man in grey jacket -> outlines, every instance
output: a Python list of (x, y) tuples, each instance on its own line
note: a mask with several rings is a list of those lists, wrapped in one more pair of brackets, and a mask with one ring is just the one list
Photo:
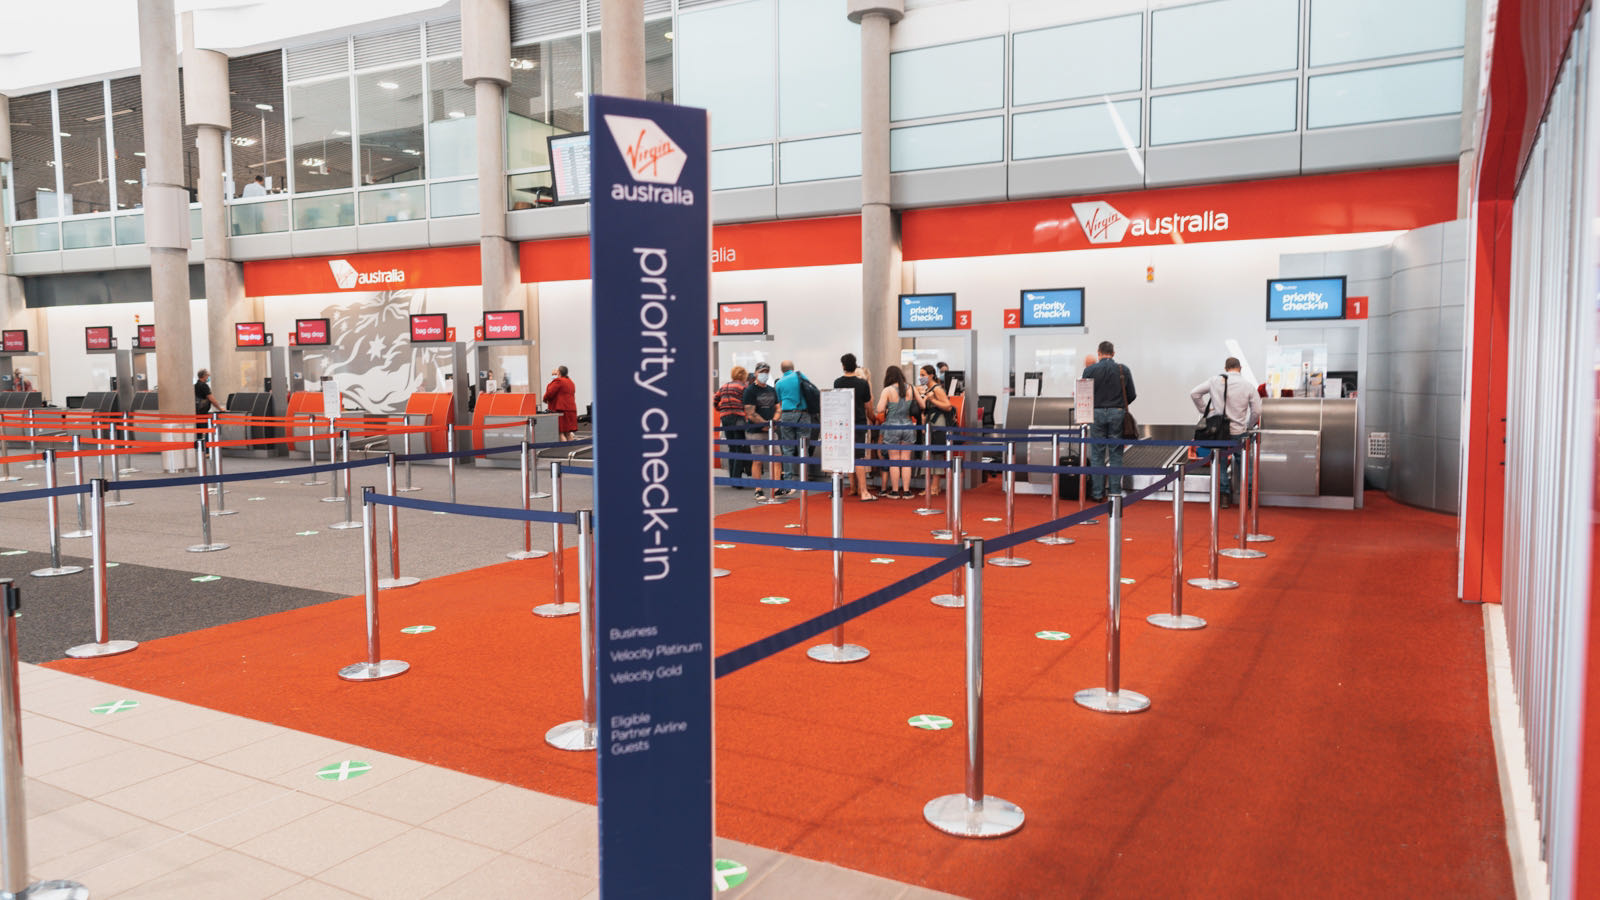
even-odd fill
[[(1191, 400), (1202, 415), (1226, 415), (1229, 421), (1229, 434), (1236, 437), (1248, 431), (1259, 422), (1261, 405), (1257, 386), (1242, 376), (1240, 359), (1230, 357), (1225, 360), (1225, 373), (1213, 376), (1195, 387), (1191, 392)], [(1224, 507), (1230, 506), (1233, 492), (1234, 472), (1240, 461), (1240, 454), (1235, 454), (1232, 462), (1222, 468), (1221, 502)], [(1204, 454), (1209, 451), (1203, 447), (1200, 453)]]

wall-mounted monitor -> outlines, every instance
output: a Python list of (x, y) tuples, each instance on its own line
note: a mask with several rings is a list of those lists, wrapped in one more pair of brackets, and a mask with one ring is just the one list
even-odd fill
[(442, 312), (432, 314), (411, 314), (410, 319), (410, 340), (414, 343), (442, 343), (448, 340), (447, 322), (447, 315)]
[(296, 319), (295, 326), (296, 343), (300, 346), (324, 346), (330, 344), (330, 320), (326, 318), (312, 318), (310, 319)]
[(137, 326), (137, 331), (135, 339), (135, 349), (155, 349), (156, 345), (156, 330), (154, 324), (141, 324)]
[(491, 341), (502, 340), (524, 340), (523, 312), (519, 310), (507, 310), (505, 311), (485, 311), (483, 322), (483, 339)]
[(25, 353), (29, 351), (29, 333), (25, 330), (20, 329), (16, 330), (5, 330), (0, 333), (0, 347), (4, 352), (19, 353)]
[(271, 345), (271, 338), (267, 333), (263, 322), (241, 322), (236, 324), (236, 348), (264, 347)]
[(956, 328), (956, 296), (953, 292), (932, 294), (903, 294), (899, 296), (899, 329), (903, 331), (910, 330), (951, 329)]
[(725, 303), (717, 303), (717, 333), (723, 335), (766, 334), (766, 301), (753, 302)]
[(1053, 288), (1055, 289), (1021, 290), (1020, 325), (1026, 327), (1084, 326), (1085, 322), (1085, 293), (1083, 288)]
[(116, 349), (111, 326), (91, 326), (85, 328), (86, 351), (100, 351)]
[(590, 198), (590, 138), (587, 132), (547, 137), (548, 155), (551, 164), (553, 197), (555, 203), (587, 202)]
[(1325, 276), (1299, 279), (1272, 279), (1267, 282), (1267, 321), (1337, 320), (1345, 318), (1346, 276)]

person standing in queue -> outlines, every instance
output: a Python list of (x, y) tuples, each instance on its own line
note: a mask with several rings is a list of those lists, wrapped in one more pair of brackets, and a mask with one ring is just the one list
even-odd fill
[(194, 386), (196, 405), (196, 415), (207, 415), (213, 408), (222, 409), (221, 404), (217, 403), (216, 399), (209, 384), (211, 374), (208, 369), (200, 369), (197, 374), (197, 380)]
[[(1240, 359), (1229, 356), (1225, 361), (1225, 372), (1205, 380), (1191, 391), (1191, 400), (1203, 415), (1226, 415), (1229, 422), (1229, 435), (1236, 438), (1251, 429), (1260, 419), (1261, 399), (1256, 386), (1243, 377)], [(1242, 453), (1233, 453), (1229, 463), (1221, 467), (1220, 504), (1225, 508), (1231, 505), (1236, 472), (1242, 459)], [(1213, 448), (1201, 448), (1198, 452), (1200, 456), (1209, 456)]]
[[(763, 431), (778, 417), (778, 397), (775, 389), (770, 383), (770, 364), (760, 361), (755, 367), (754, 377), (749, 380), (742, 399), (747, 427), (746, 434)], [(765, 474), (762, 461), (753, 461), (751, 468), (751, 477), (759, 480), (766, 474), (776, 474), (769, 471)], [(765, 499), (765, 489), (758, 488), (755, 492), (755, 499)], [(764, 454), (772, 456), (773, 448), (764, 447)]]
[[(746, 389), (747, 371), (743, 366), (735, 365), (730, 374), (730, 380), (718, 388), (713, 398), (713, 407), (722, 428), (721, 441), (728, 452), (738, 454), (749, 452), (749, 447), (741, 442), (746, 439), (746, 432), (743, 427), (746, 422), (743, 398)], [(742, 478), (749, 467), (749, 461), (730, 458), (727, 462), (728, 478)], [(734, 485), (735, 489), (743, 490), (743, 486)]]
[[(1115, 348), (1111, 341), (1102, 341), (1098, 346), (1098, 360), (1084, 369), (1081, 377), (1094, 381), (1094, 418), (1090, 437), (1111, 440), (1121, 439), (1124, 419), (1129, 405), (1137, 397), (1131, 370), (1114, 360)], [(1115, 443), (1097, 443), (1090, 446), (1091, 465), (1097, 467), (1121, 467), (1123, 458), (1123, 445)], [(1097, 474), (1090, 477), (1089, 501), (1101, 502), (1110, 494), (1121, 494), (1122, 478)]]
[[(954, 405), (940, 381), (939, 373), (933, 365), (924, 365), (920, 370), (919, 384), (916, 389), (918, 407), (923, 410), (923, 421), (930, 425), (930, 439), (933, 444), (942, 445), (947, 442), (946, 428), (953, 424)], [(929, 468), (924, 470), (926, 495), (935, 498), (939, 493), (939, 475), (936, 469)], [(926, 456), (932, 459), (932, 450)]]
[(577, 436), (577, 416), (575, 400), (575, 385), (568, 376), (568, 368), (562, 364), (551, 371), (552, 377), (544, 392), (543, 399), (548, 411), (559, 413), (558, 429), (561, 441), (575, 441)]
[[(799, 442), (801, 438), (810, 436), (810, 429), (806, 427), (809, 419), (801, 383), (807, 378), (795, 368), (792, 361), (784, 360), (780, 362), (781, 375), (775, 386), (779, 402), (779, 438), (784, 441), (794, 441), (795, 445), (783, 447), (783, 454), (799, 458), (801, 452)], [(782, 480), (799, 480), (799, 462), (787, 462), (783, 464)], [(773, 496), (787, 496), (793, 493), (793, 489), (785, 488), (777, 491)]]
[[(871, 387), (865, 373), (858, 368), (856, 356), (852, 353), (846, 353), (841, 356), (843, 374), (833, 382), (833, 389), (847, 389), (853, 391), (854, 418), (858, 425), (867, 425), (867, 408), (871, 401)], [(872, 501), (878, 498), (869, 491), (867, 480), (867, 468), (861, 464), (865, 452), (858, 445), (854, 451), (854, 456), (857, 461), (852, 474), (855, 491), (862, 501)], [(853, 443), (860, 444), (853, 437)]]
[[(876, 404), (876, 410), (885, 425), (879, 440), (886, 445), (908, 445), (914, 442), (915, 429), (907, 427), (912, 425), (911, 410), (918, 398), (907, 383), (900, 367), (891, 365), (886, 370), (882, 389)], [(891, 499), (909, 499), (912, 495), (910, 489), (911, 467), (902, 465), (888, 467), (882, 494)], [(889, 449), (888, 456), (891, 461), (909, 462), (911, 450), (907, 449)]]

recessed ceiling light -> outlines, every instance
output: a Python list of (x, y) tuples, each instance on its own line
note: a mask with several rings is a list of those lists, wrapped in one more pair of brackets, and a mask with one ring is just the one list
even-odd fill
[(264, 103), (258, 103), (254, 105), (256, 109), (264, 111), (274, 111), (273, 105)]
[(585, 96), (584, 91), (575, 91), (573, 95), (577, 98), (581, 98)]
[(664, 33), (664, 38), (667, 40), (673, 40), (675, 36), (673, 31), (668, 31)]
[(396, 90), (399, 86), (397, 83), (389, 81), (382, 81), (377, 83), (377, 86), (386, 90)]
[(71, 134), (63, 131), (58, 133), (60, 137), (69, 138), (73, 136)]
[(416, 156), (420, 156), (420, 151), (414, 149), (406, 148), (402, 152), (408, 155)]
[(457, 110), (452, 110), (447, 113), (447, 116), (452, 119), (460, 119), (465, 117), (465, 113)]
[(388, 157), (386, 155), (385, 157), (381, 157), (381, 161), (392, 161), (392, 157)]
[(347, 137), (351, 135), (351, 132), (347, 130), (336, 130), (332, 132), (336, 136), (343, 137)]
[(145, 157), (146, 155), (143, 151), (137, 151), (132, 154), (136, 157)]
[(244, 147), (254, 146), (259, 141), (255, 138), (247, 137), (233, 137), (232, 142), (235, 146)]
[(139, 183), (138, 179), (124, 179), (124, 183), (130, 185), (137, 184)]
[(308, 167), (319, 167), (325, 164), (325, 160), (318, 158), (306, 158), (301, 161), (301, 165)]

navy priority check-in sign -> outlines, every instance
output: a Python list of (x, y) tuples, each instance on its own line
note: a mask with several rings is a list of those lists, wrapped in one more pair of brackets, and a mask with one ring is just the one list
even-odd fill
[(591, 97), (593, 333), (596, 374), (594, 415), (598, 660), (600, 887), (603, 898), (687, 897), (711, 894), (713, 817), (712, 785), (711, 451), (704, 383), (710, 369), (709, 300), (710, 254), (708, 119), (705, 110), (603, 96)]

